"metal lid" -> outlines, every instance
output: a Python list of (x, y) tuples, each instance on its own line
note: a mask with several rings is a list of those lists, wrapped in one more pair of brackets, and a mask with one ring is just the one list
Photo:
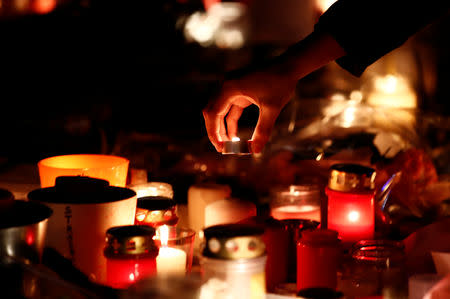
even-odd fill
[(225, 155), (249, 155), (252, 153), (251, 149), (251, 145), (252, 141), (243, 140), (239, 140), (237, 141), (224, 141), (223, 144), (222, 154)]
[(265, 244), (262, 239), (262, 236), (265, 230), (259, 225), (238, 223), (240, 224), (228, 224), (212, 226), (205, 229), (204, 232), (205, 241), (203, 251), (203, 256), (212, 258), (233, 260), (237, 259), (254, 258), (262, 256), (265, 254)]
[(328, 188), (332, 190), (344, 192), (359, 191), (371, 191), (375, 189), (375, 178), (376, 174), (375, 170), (369, 167), (364, 166), (356, 164), (336, 164), (331, 167), (330, 172), (328, 184)]
[(148, 196), (146, 197), (139, 198), (137, 202), (136, 217), (137, 224), (147, 224), (153, 226), (157, 226), (165, 224), (168, 225), (174, 225), (178, 223), (178, 218), (177, 214), (176, 209), (177, 204), (175, 200), (169, 198), (157, 196)]
[(111, 256), (114, 255), (120, 256), (121, 255), (135, 255), (148, 254), (155, 257), (158, 255), (159, 250), (153, 239), (156, 230), (152, 227), (144, 225), (126, 225), (124, 226), (117, 226), (108, 229), (106, 233), (106, 240), (107, 244), (105, 250), (105, 255)]

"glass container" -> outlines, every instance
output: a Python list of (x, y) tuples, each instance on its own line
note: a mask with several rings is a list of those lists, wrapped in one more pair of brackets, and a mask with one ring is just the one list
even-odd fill
[(159, 254), (157, 258), (157, 275), (167, 275), (182, 276), (191, 272), (192, 267), (195, 233), (192, 229), (163, 225), (156, 228), (156, 233), (155, 240), (160, 243)]
[(71, 155), (66, 155), (50, 157), (39, 161), (38, 164), (38, 168), (40, 179), (41, 188), (55, 186), (55, 179), (60, 176), (88, 176), (94, 178), (107, 180), (111, 186), (124, 187), (126, 186), (127, 175), (129, 166), (129, 160), (122, 157), (109, 155), (91, 154), (75, 154)]
[(404, 246), (402, 242), (389, 240), (361, 240), (352, 247), (349, 261), (343, 266), (341, 290), (346, 294), (348, 298), (357, 298), (367, 296), (384, 296), (384, 298), (406, 298), (408, 282), (407, 275), (405, 269), (405, 257)]
[(133, 284), (138, 280), (152, 276), (156, 274), (156, 259), (159, 250), (154, 241), (155, 229), (149, 226), (138, 226), (131, 225), (114, 227), (107, 230), (106, 235), (106, 245), (104, 253), (107, 260), (106, 265), (107, 270), (106, 281), (109, 286), (120, 289), (126, 288)]
[(364, 239), (373, 239), (375, 228), (375, 208), (374, 204), (375, 184), (375, 170), (371, 168), (356, 164), (336, 164), (331, 167), (329, 177), (328, 185), (325, 191), (328, 198), (328, 229), (337, 230), (345, 248), (349, 248), (354, 243)]
[(327, 288), (335, 290), (337, 286), (337, 273), (341, 257), (341, 245), (336, 231), (318, 229), (320, 230), (304, 231), (297, 245), (297, 291), (310, 288)]
[(262, 237), (264, 229), (259, 226), (250, 224), (227, 224), (210, 227), (204, 230), (205, 241), (201, 258), (201, 266), (203, 275), (204, 283), (201, 290), (200, 298), (247, 298), (262, 299), (266, 297), (265, 278), (265, 268), (267, 256), (265, 249), (265, 245)]
[(291, 219), (307, 219), (320, 222), (321, 218), (321, 210), (320, 191), (317, 185), (309, 184), (311, 185), (292, 185), (285, 189), (278, 189), (273, 191), (273, 198), (270, 203), (271, 216), (278, 220)]

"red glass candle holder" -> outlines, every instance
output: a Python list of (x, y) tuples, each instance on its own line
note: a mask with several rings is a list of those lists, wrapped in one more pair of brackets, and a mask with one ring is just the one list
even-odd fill
[(326, 187), (326, 193), (328, 197), (328, 228), (338, 231), (341, 239), (345, 244), (352, 244), (363, 239), (373, 239), (375, 227), (374, 200), (374, 192), (356, 193), (342, 192), (332, 190)]
[(337, 231), (329, 230), (317, 229), (319, 230), (304, 231), (300, 240), (297, 245), (297, 291), (309, 288), (325, 288), (336, 289), (337, 285), (337, 271), (339, 266), (341, 253), (341, 247)]
[(328, 185), (325, 190), (328, 200), (327, 228), (338, 231), (340, 237), (345, 247), (351, 247), (352, 244), (363, 239), (373, 239), (375, 228), (375, 205), (374, 207), (375, 170), (371, 168), (355, 164), (336, 164), (331, 167)]
[(113, 288), (122, 289), (126, 288), (133, 284), (138, 280), (156, 275), (156, 260), (159, 250), (154, 241), (155, 229), (149, 226), (140, 226), (131, 225), (127, 226), (119, 226), (108, 229), (106, 236), (107, 244), (104, 251), (106, 259), (107, 276), (106, 280), (108, 285)]

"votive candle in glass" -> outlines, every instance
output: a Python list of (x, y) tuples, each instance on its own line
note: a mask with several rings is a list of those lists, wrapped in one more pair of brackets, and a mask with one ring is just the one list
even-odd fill
[(154, 228), (147, 226), (142, 226), (128, 225), (124, 226), (113, 227), (107, 230), (106, 235), (106, 246), (104, 252), (106, 259), (106, 267), (107, 273), (106, 284), (113, 288), (123, 289), (128, 287), (140, 279), (151, 277), (156, 274), (156, 257), (159, 251), (153, 239), (155, 232)]
[(273, 191), (273, 197), (270, 203), (270, 209), (272, 217), (279, 220), (290, 219), (307, 219), (320, 222), (321, 218), (320, 216), (321, 212), (320, 190), (317, 185), (292, 185), (284, 189), (278, 189)]
[(328, 186), (326, 188), (325, 192), (328, 198), (328, 228), (334, 230), (338, 231), (340, 237), (346, 247), (362, 239), (373, 239), (375, 227), (375, 207), (374, 203), (375, 185), (375, 170), (371, 168), (355, 164), (336, 164), (331, 167)]

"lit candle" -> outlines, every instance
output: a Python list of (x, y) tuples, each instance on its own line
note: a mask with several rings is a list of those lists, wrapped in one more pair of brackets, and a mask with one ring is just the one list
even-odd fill
[(320, 222), (321, 218), (320, 193), (318, 187), (313, 185), (293, 185), (289, 187), (289, 191), (275, 191), (274, 198), (271, 202), (271, 213), (272, 217), (279, 220), (290, 219), (303, 219), (312, 220)]
[(153, 239), (155, 232), (154, 228), (147, 226), (141, 226), (130, 225), (126, 226), (119, 226), (108, 229), (106, 236), (106, 246), (104, 251), (104, 255), (106, 259), (106, 284), (113, 288), (123, 289), (128, 287), (137, 281), (144, 278), (150, 277), (156, 274), (156, 257), (158, 254), (158, 248)]
[(157, 269), (157, 275), (184, 275), (186, 272), (186, 265), (187, 257), (186, 253), (182, 250), (175, 248), (168, 247), (169, 230), (167, 226), (163, 225), (164, 226), (159, 227), (159, 236), (161, 244), (158, 255), (156, 259)]
[(374, 236), (375, 216), (374, 209), (374, 187), (375, 171), (371, 168), (353, 164), (336, 164), (331, 167), (329, 183), (326, 189), (326, 193), (328, 197), (328, 228), (338, 231), (339, 235), (345, 246), (364, 239), (372, 239)]
[(243, 140), (241, 141), (239, 137), (233, 137), (232, 140), (222, 142), (223, 145), (222, 154), (227, 155), (231, 154), (236, 155), (250, 155), (251, 153), (251, 141), (247, 140)]
[(407, 80), (401, 76), (391, 74), (381, 77), (375, 77), (373, 84), (373, 90), (368, 96), (368, 103), (378, 106), (383, 106), (397, 108), (415, 108), (417, 105), (417, 96), (413, 89)]

